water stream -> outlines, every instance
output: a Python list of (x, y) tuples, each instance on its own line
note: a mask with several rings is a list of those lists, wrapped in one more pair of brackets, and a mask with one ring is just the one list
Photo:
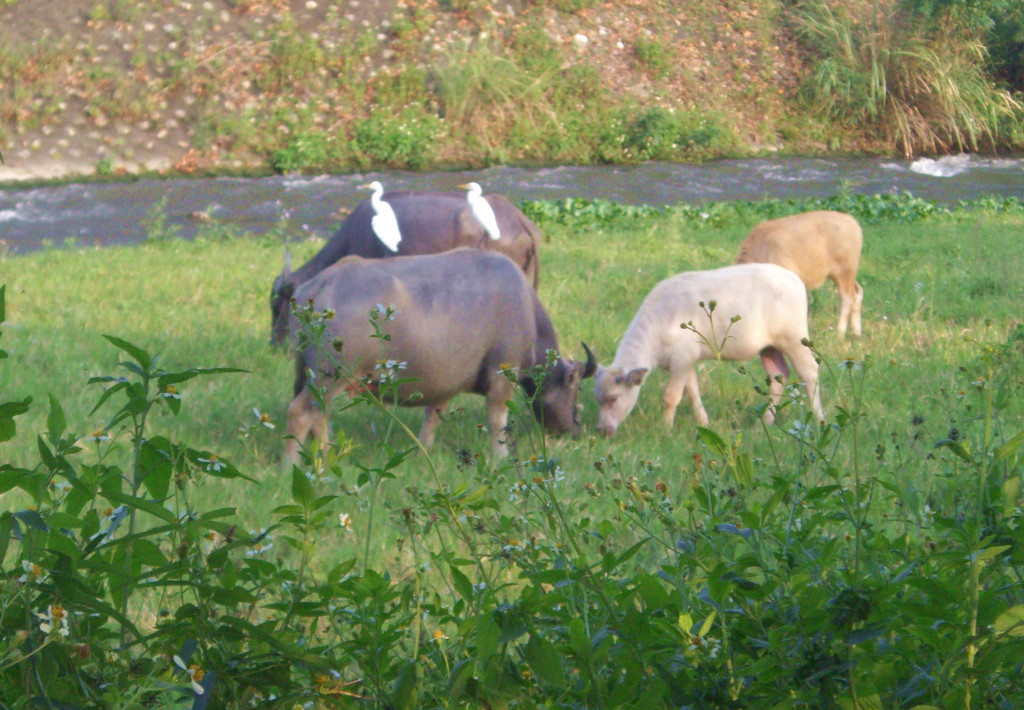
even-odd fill
[(535, 168), (497, 167), (476, 171), (429, 173), (388, 173), (250, 178), (207, 178), (73, 184), (0, 190), (0, 252), (26, 253), (46, 245), (97, 245), (134, 243), (145, 239), (151, 216), (161, 209), (168, 226), (187, 238), (195, 235), (207, 215), (220, 224), (260, 233), (288, 220), (289, 226), (327, 237), (338, 224), (341, 214), (369, 195), (357, 186), (373, 179), (382, 181), (386, 189), (447, 190), (474, 179), (488, 192), (501, 192), (512, 200), (559, 199), (568, 197), (599, 198), (630, 204), (662, 205), (728, 200), (830, 196), (844, 190), (857, 194), (908, 192), (946, 205), (988, 194), (1024, 198), (1024, 159), (959, 155), (932, 160), (775, 158), (719, 161), (702, 164), (647, 163), (642, 165)]

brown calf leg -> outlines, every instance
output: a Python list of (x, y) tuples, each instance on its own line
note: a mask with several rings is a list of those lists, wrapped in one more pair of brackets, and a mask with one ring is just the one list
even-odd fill
[(832, 279), (838, 288), (840, 303), (840, 308), (837, 326), (837, 331), (840, 336), (845, 336), (848, 324), (852, 325), (853, 334), (857, 336), (861, 336), (861, 319), (860, 314), (863, 295), (863, 288), (856, 282), (855, 275), (851, 274)]

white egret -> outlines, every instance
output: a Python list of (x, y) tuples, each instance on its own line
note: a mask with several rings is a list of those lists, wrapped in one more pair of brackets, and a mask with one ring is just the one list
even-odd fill
[(372, 189), (371, 201), (375, 214), (371, 222), (374, 233), (390, 251), (397, 252), (401, 237), (398, 222), (392, 207), (382, 199), (383, 187), (379, 181), (374, 181), (368, 184), (360, 185), (361, 189)]
[(468, 190), (467, 198), (473, 215), (481, 225), (492, 240), (499, 240), (501, 235), (494, 212), (487, 200), (483, 197), (480, 185), (475, 182), (471, 182), (457, 187)]

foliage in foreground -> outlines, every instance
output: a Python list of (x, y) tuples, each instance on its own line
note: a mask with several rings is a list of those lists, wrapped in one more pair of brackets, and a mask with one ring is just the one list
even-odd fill
[[(630, 471), (609, 455), (594, 462), (608, 477), (587, 494), (612, 499), (640, 540), (623, 547), (615, 521), (590, 517), (585, 505), (558, 495), (568, 471), (546, 454), (490, 466), (468, 455), (463, 465), (476, 469), (473, 485), (451, 489), (438, 480), (417, 490), (416, 504), (399, 512), (407, 535), (401, 569), (374, 569), (358, 556), (319, 570), (316, 555), (353, 529), (337, 492), (345, 487), (370, 502), (401, 472), (411, 449), (399, 426), (384, 440), (376, 466), (355, 465), (340, 446), (311, 451), (304, 466), (291, 470), (291, 497), (264, 531), (241, 530), (232, 508), (203, 509), (203, 486), (211, 475), (245, 486), (248, 477), (212, 452), (189, 448), (149, 430), (156, 407), (180, 414), (180, 386), (224, 369), (163, 371), (157, 358), (125, 340), (107, 337), (124, 359), (116, 376), (98, 377), (97, 410), (112, 411), (107, 427), (83, 436), (70, 429), (59, 403), (51, 398), (45, 431), (38, 433), (39, 461), (29, 469), (0, 464), (0, 492), (17, 487), (31, 497), (32, 507), (0, 514), (0, 628), (0, 694), (13, 707), (265, 707), (389, 707), (490, 706), (870, 708), (874, 707), (1019, 707), (1024, 637), (1024, 515), (1021, 511), (1022, 433), (1019, 427), (1024, 330), (1019, 328), (1003, 343), (976, 343), (977, 359), (961, 368), (962, 390), (946, 393), (952, 426), (941, 441), (922, 441), (918, 423), (885, 441), (866, 441), (859, 393), (872, 373), (870, 359), (825, 364), (851, 396), (822, 431), (796, 410), (790, 430), (773, 432), (773, 459), (751, 458), (738, 432), (704, 429), (688, 470), (689, 495), (674, 500), (663, 483), (646, 484), (658, 470)], [(28, 401), (0, 404), (0, 441), (10, 439)], [(125, 462), (109, 459), (111, 438), (128, 438), (132, 454)], [(269, 556), (276, 543), (292, 550), (287, 563)], [(354, 405), (390, 410), (366, 393)], [(911, 481), (901, 474), (911, 465), (927, 472)]]

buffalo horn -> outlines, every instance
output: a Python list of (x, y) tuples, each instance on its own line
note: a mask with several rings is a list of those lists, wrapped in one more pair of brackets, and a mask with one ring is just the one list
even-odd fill
[(587, 359), (582, 376), (583, 379), (591, 377), (596, 373), (597, 367), (597, 362), (596, 358), (591, 350), (585, 342), (581, 341), (582, 346), (587, 355)]

